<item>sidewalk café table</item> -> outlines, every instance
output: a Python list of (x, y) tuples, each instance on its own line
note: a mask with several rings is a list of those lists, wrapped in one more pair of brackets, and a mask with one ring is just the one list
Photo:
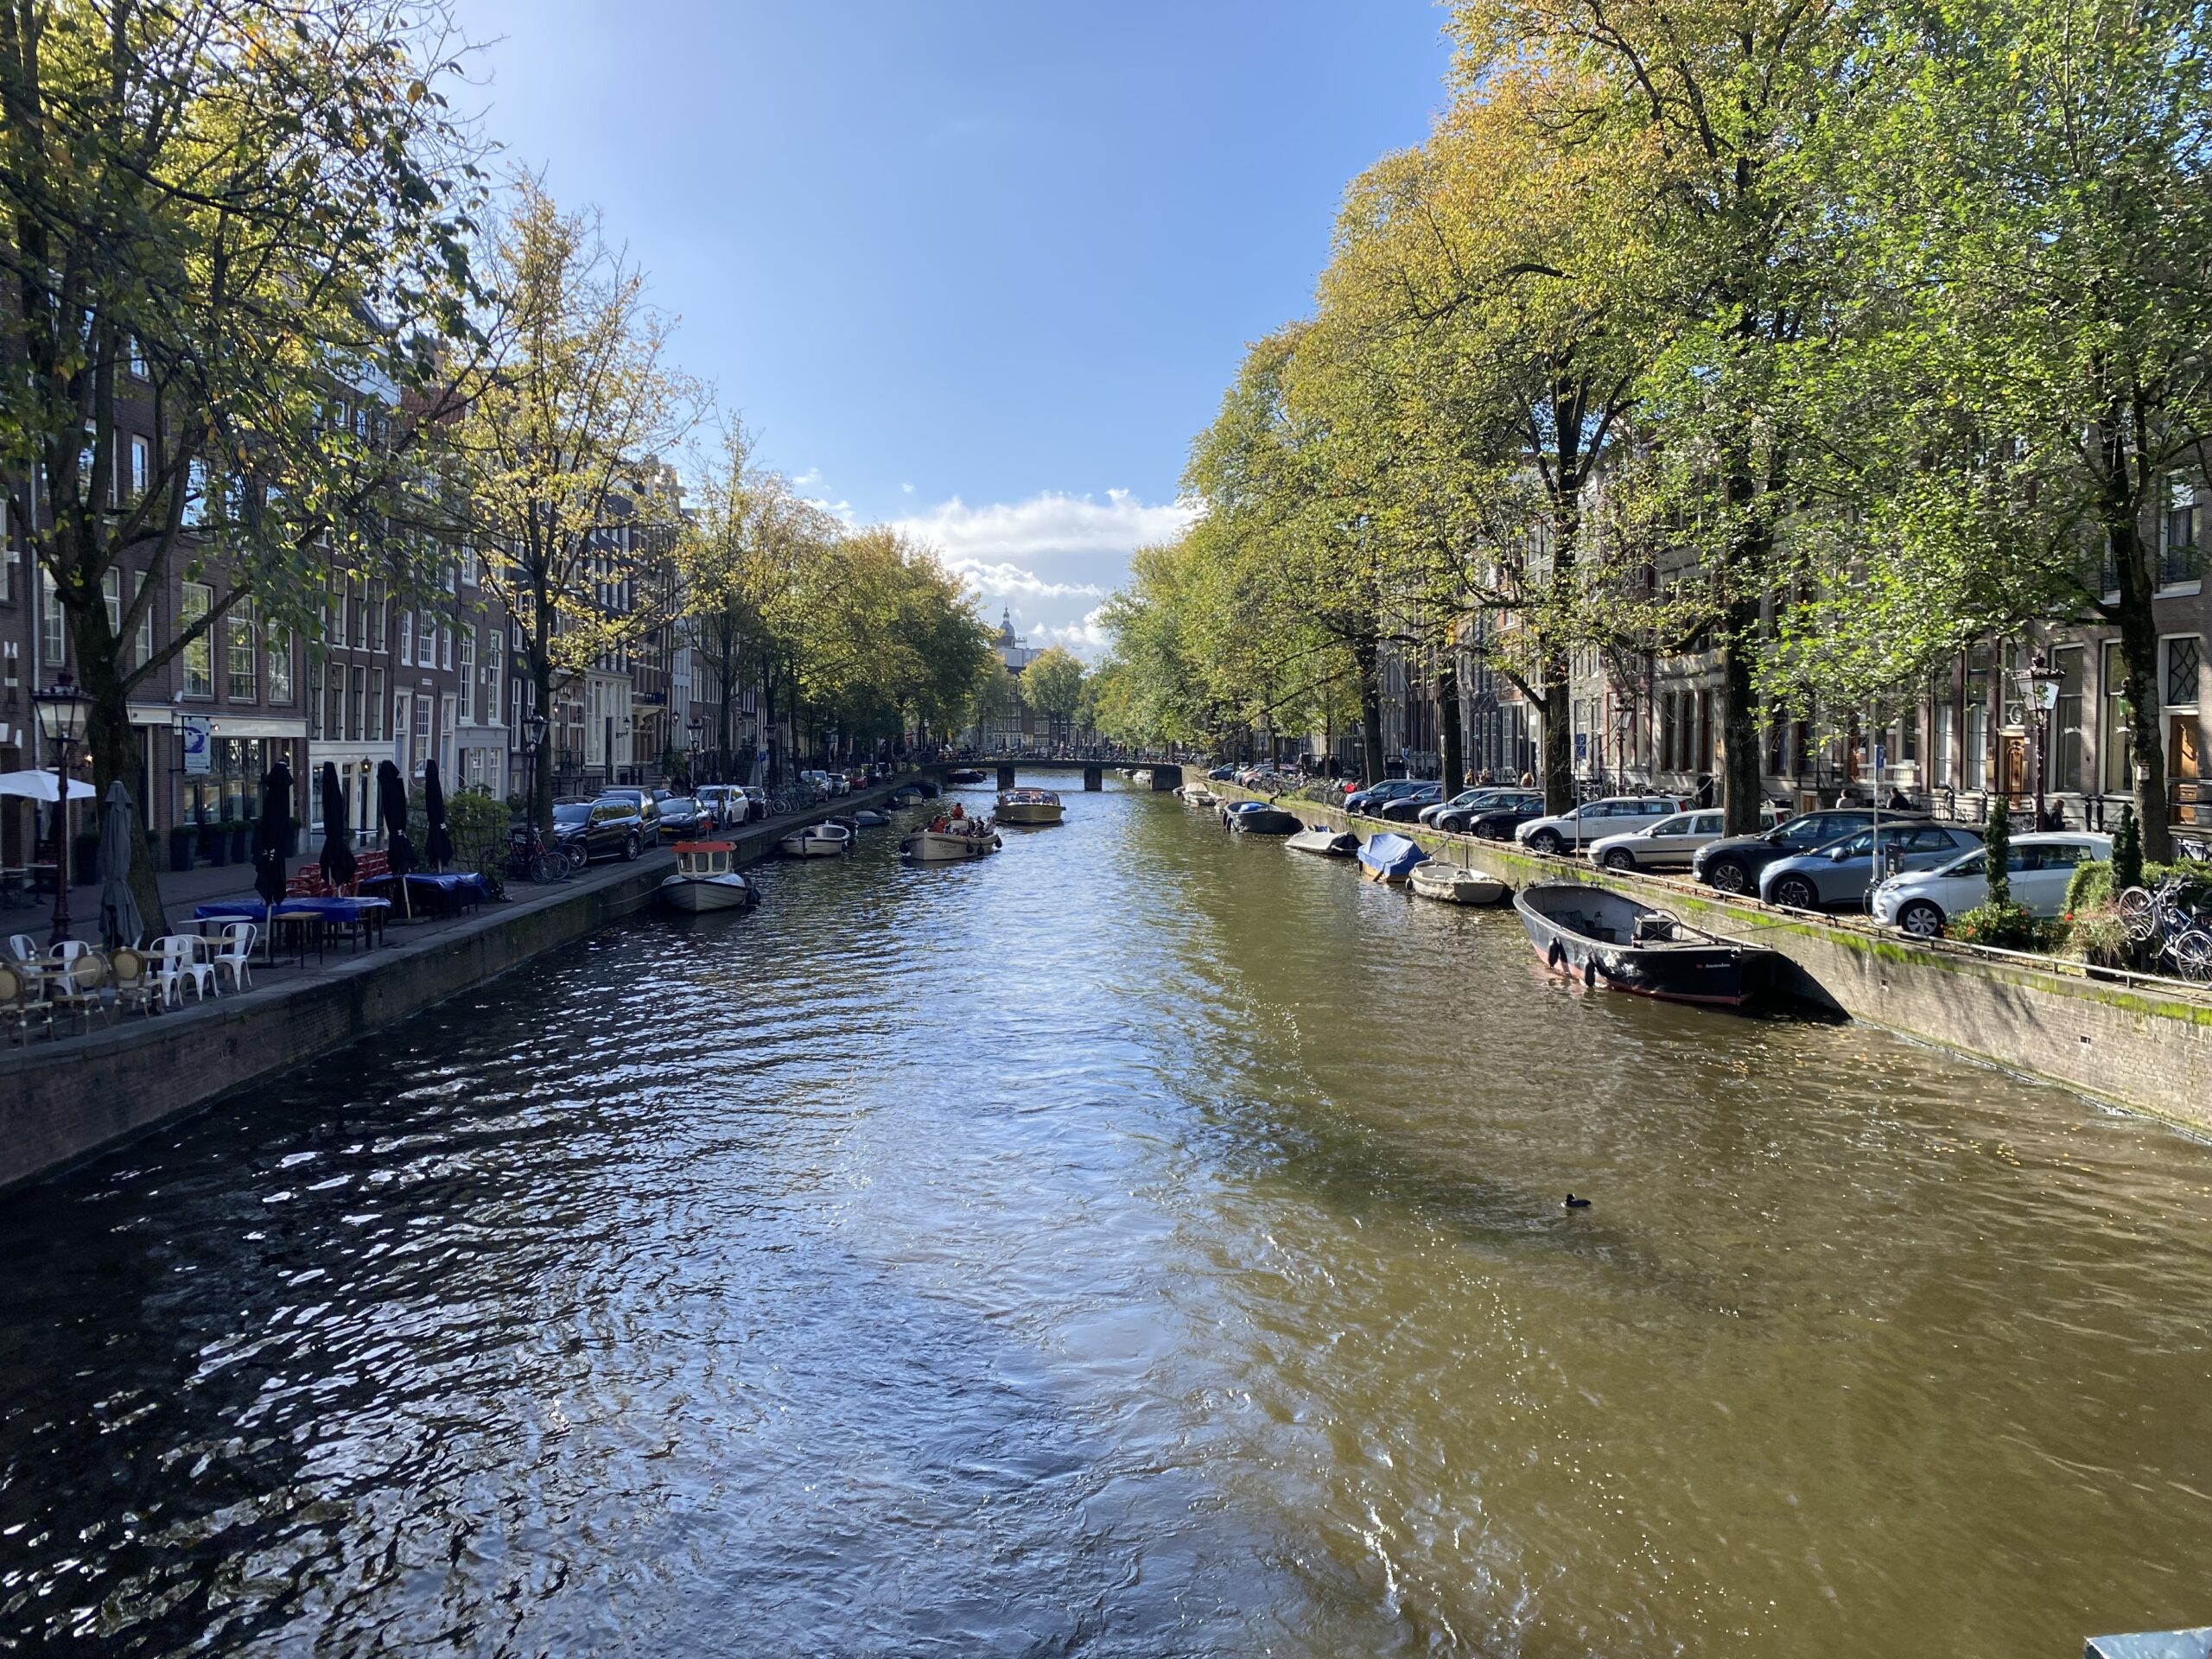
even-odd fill
[[(417, 910), (437, 913), (458, 913), (466, 907), (480, 904), (488, 894), (488, 886), (481, 875), (474, 872), (417, 873), (407, 875), (409, 898)], [(382, 890), (389, 890), (396, 879), (387, 874), (363, 883), (364, 888), (372, 885)]]
[(287, 896), (272, 908), (253, 899), (213, 901), (195, 906), (194, 920), (204, 935), (207, 924), (245, 920), (270, 923), (286, 919), (298, 925), (312, 922), (321, 930), (345, 928), (355, 947), (379, 944), (391, 908), (390, 901), (378, 898)]

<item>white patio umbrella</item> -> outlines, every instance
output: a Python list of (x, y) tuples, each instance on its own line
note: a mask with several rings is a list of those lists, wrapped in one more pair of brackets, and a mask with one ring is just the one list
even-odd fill
[[(26, 771), (0, 773), (0, 796), (14, 796), (51, 804), (57, 800), (56, 777), (52, 771)], [(91, 785), (72, 778), (68, 785), (68, 798), (73, 800), (93, 798), (96, 792)]]

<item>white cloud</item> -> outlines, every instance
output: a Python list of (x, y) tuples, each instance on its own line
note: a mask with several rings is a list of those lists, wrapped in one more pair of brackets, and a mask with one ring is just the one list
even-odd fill
[(1137, 547), (1178, 537), (1196, 514), (1189, 504), (1148, 504), (1118, 488), (1100, 497), (1046, 492), (1020, 502), (970, 505), (957, 498), (897, 519), (896, 527), (938, 549), (949, 569), (965, 578), (991, 607), (1010, 611), (1018, 631), (1033, 645), (1058, 644), (1094, 660), (1110, 642), (1098, 621), (1098, 601), (1127, 582), (1128, 556)]

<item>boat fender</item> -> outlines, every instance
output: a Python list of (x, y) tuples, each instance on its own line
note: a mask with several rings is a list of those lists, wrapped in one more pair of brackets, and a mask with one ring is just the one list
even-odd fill
[(1547, 958), (1548, 965), (1554, 972), (1560, 971), (1565, 954), (1561, 944), (1555, 941), (1550, 945)]
[(1598, 976), (1598, 969), (1594, 959), (1586, 960), (1583, 969), (1583, 982), (1586, 988), (1594, 988)]

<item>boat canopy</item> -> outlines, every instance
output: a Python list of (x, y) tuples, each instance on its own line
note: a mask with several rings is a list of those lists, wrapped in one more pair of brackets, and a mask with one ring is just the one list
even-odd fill
[(690, 853), (729, 853), (734, 851), (734, 843), (728, 841), (689, 841), (674, 843), (673, 850), (680, 855)]
[(1415, 868), (1427, 861), (1427, 854), (1416, 843), (1404, 836), (1386, 832), (1374, 835), (1363, 845), (1357, 859), (1370, 872), (1391, 880), (1403, 879)]

